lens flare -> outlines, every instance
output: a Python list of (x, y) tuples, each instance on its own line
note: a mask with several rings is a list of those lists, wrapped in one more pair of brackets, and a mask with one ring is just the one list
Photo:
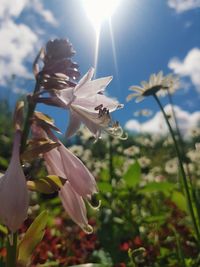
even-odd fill
[(116, 9), (119, 4), (120, 0), (83, 0), (83, 3), (86, 10), (87, 14), (91, 21), (96, 31), (98, 31), (100, 28), (103, 21), (110, 18)]

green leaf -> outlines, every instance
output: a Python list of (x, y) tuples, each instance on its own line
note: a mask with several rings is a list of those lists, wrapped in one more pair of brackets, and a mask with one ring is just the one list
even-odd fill
[(160, 223), (161, 224), (165, 222), (166, 221), (166, 217), (168, 217), (164, 214), (162, 215), (157, 215), (145, 217), (145, 222), (150, 223)]
[(136, 162), (132, 165), (131, 165), (123, 177), (123, 178), (128, 186), (133, 187), (134, 187), (140, 182), (141, 174), (141, 170), (140, 166), (138, 162)]
[(99, 191), (103, 193), (110, 192), (112, 191), (112, 187), (111, 184), (110, 184), (107, 182), (99, 182), (98, 185)]
[(176, 205), (179, 209), (187, 213), (188, 212), (187, 203), (185, 196), (180, 192), (178, 191), (174, 191), (172, 194), (171, 199)]
[(49, 175), (45, 177), (38, 180), (32, 181), (28, 181), (27, 183), (29, 190), (34, 191), (35, 191), (46, 194), (51, 194), (57, 191), (63, 186), (66, 181), (66, 179), (64, 179), (58, 176), (54, 175)]
[(48, 212), (46, 211), (44, 211), (39, 214), (30, 226), (18, 246), (18, 261), (22, 264), (27, 264), (29, 261), (33, 251), (35, 248), (43, 238), (45, 232), (45, 228), (47, 224), (48, 218)]
[(4, 226), (0, 224), (0, 232), (6, 235), (8, 234), (8, 232), (7, 227)]
[(101, 180), (106, 181), (108, 181), (110, 177), (109, 172), (109, 170), (107, 169), (102, 169), (100, 172), (100, 174)]
[(175, 184), (174, 184), (167, 182), (151, 182), (147, 184), (144, 188), (139, 190), (140, 193), (147, 193), (162, 192), (166, 194), (169, 194), (171, 190), (172, 191), (175, 187)]

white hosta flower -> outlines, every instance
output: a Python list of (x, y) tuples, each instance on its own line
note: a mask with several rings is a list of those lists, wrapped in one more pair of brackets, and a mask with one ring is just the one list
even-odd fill
[(140, 102), (141, 101), (147, 96), (153, 95), (157, 93), (162, 90), (162, 93), (163, 95), (163, 91), (170, 90), (171, 93), (177, 82), (177, 78), (170, 74), (166, 76), (163, 76), (163, 72), (161, 71), (157, 74), (152, 74), (150, 77), (148, 82), (144, 81), (141, 82), (141, 86), (131, 86), (129, 89), (135, 92), (129, 95), (128, 94), (127, 101), (128, 101), (132, 99), (132, 98), (136, 98), (136, 102)]
[(19, 148), (20, 150), (21, 133), (20, 131), (16, 131), (14, 139), (14, 143), (13, 147), (12, 156), (9, 166), (5, 174), (0, 177), (0, 220), (8, 227), (11, 232), (15, 232), (18, 228), (19, 229), (25, 219), (26, 220), (29, 201), (28, 192), (26, 184), (26, 180), (20, 163)]
[(63, 89), (64, 90), (57, 90), (51, 98), (51, 103), (54, 102), (58, 106), (69, 109), (70, 113), (70, 122), (66, 133), (67, 137), (72, 136), (80, 127), (81, 123), (84, 123), (86, 126), (93, 134), (96, 138), (100, 137), (102, 130), (108, 131), (110, 134), (117, 135), (122, 133), (116, 130), (116, 125), (112, 128), (112, 121), (110, 115), (110, 113), (124, 106), (118, 102), (104, 95), (104, 90), (113, 78), (111, 76), (98, 79), (94, 80), (91, 80), (94, 73), (94, 69), (90, 69), (86, 74), (75, 87)]

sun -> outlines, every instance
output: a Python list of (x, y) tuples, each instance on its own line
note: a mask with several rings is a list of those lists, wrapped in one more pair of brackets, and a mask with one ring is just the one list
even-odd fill
[(83, 0), (83, 3), (86, 10), (87, 14), (93, 25), (96, 31), (97, 31), (100, 29), (102, 22), (106, 20), (106, 19), (110, 19), (112, 15), (116, 9), (119, 4), (120, 0)]

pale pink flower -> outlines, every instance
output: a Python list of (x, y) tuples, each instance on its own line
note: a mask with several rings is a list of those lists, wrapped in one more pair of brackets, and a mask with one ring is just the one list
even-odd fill
[(60, 142), (60, 146), (44, 154), (45, 163), (49, 174), (52, 175), (56, 175), (66, 179), (67, 180), (61, 188), (59, 192), (59, 196), (66, 211), (75, 223), (77, 223), (84, 231), (89, 232), (91, 231), (91, 227), (88, 224), (86, 209), (85, 204), (83, 199), (89, 198), (92, 194), (97, 192), (96, 182), (93, 176), (80, 160), (74, 155)]
[(67, 179), (73, 188), (80, 196), (85, 197), (91, 196), (92, 194), (97, 192), (97, 188), (95, 179), (89, 171), (81, 161), (80, 159), (79, 159), (74, 155), (60, 142), (60, 146), (44, 154), (45, 163), (47, 167), (48, 172), (52, 175), (56, 175), (61, 177)]
[(0, 220), (8, 227), (10, 231), (15, 232), (21, 225), (27, 216), (28, 205), (29, 203), (28, 193), (25, 176), (22, 169), (20, 162), (19, 150), (20, 146), (21, 137), (21, 133), (18, 129), (15, 134), (12, 155), (10, 163), (8, 168), (5, 174), (0, 177)]
[(69, 109), (70, 113), (70, 122), (66, 133), (67, 137), (72, 136), (79, 128), (83, 122), (87, 127), (95, 136), (97, 139), (100, 135), (102, 130), (105, 130), (110, 127), (112, 122), (109, 114), (117, 109), (124, 107), (119, 102), (108, 97), (103, 94), (106, 87), (110, 82), (113, 78), (111, 76), (98, 79), (94, 80), (91, 80), (95, 69), (91, 68), (75, 87), (69, 87), (65, 89), (61, 90), (55, 90), (54, 93), (49, 100), (44, 100), (45, 103), (50, 104), (54, 104), (63, 108)]
[[(91, 195), (97, 192), (97, 187), (95, 179), (89, 171), (80, 160), (67, 149), (50, 130), (47, 130), (49, 136), (56, 142), (57, 142), (61, 145), (43, 154), (44, 159), (47, 170), (50, 175), (56, 175), (67, 180), (61, 188), (59, 192), (59, 196), (66, 211), (75, 223), (77, 223), (83, 230), (87, 232), (91, 232), (92, 230), (91, 226), (88, 225), (87, 214), (84, 200), (91, 197)], [(36, 138), (43, 137), (47, 138), (47, 134), (38, 126), (34, 125), (34, 128), (32, 125), (32, 132)]]
[(79, 225), (85, 232), (90, 233), (92, 232), (92, 228), (88, 223), (87, 216), (87, 212), (83, 198), (78, 194), (75, 191), (69, 182), (67, 181), (64, 185), (59, 192), (59, 196), (62, 202), (64, 208), (73, 221)]

